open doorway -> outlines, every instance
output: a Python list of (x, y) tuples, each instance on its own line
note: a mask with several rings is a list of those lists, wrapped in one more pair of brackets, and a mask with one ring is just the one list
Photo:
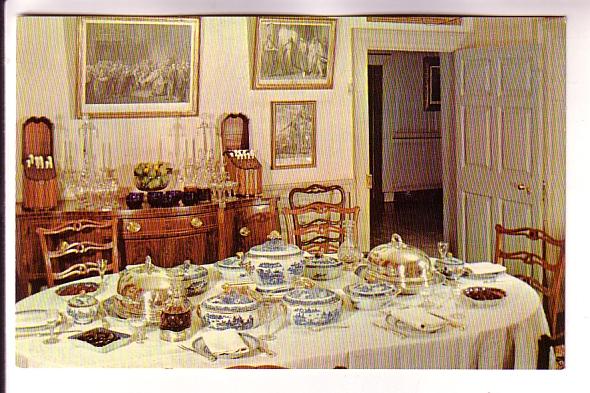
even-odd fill
[(392, 233), (399, 233), (405, 242), (421, 249), (433, 256), (437, 255), (436, 242), (443, 238), (443, 211), (440, 104), (435, 110), (426, 107), (424, 92), (424, 70), (425, 58), (432, 59), (437, 57), (438, 53), (393, 51), (389, 52), (369, 52), (368, 74), (369, 162), (372, 184), (370, 195), (370, 248), (390, 241)]

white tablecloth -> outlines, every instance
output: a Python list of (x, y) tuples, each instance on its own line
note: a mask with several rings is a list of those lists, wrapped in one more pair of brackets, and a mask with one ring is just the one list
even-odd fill
[[(339, 366), (348, 368), (447, 369), (501, 369), (505, 368), (532, 369), (536, 366), (537, 340), (540, 335), (548, 332), (548, 327), (539, 296), (533, 289), (516, 278), (507, 276), (493, 285), (506, 289), (508, 295), (503, 303), (489, 308), (476, 308), (462, 301), (459, 310), (465, 314), (465, 330), (448, 326), (435, 333), (412, 334), (405, 338), (372, 325), (372, 321), (384, 321), (383, 311), (355, 311), (347, 300), (344, 304), (344, 311), (339, 324), (349, 325), (347, 329), (327, 329), (318, 333), (290, 325), (278, 326), (276, 340), (267, 342), (267, 346), (278, 354), (275, 358), (259, 353), (243, 359), (221, 359), (211, 362), (197, 354), (179, 349), (178, 344), (160, 340), (157, 326), (148, 331), (146, 343), (132, 343), (108, 353), (101, 353), (74, 345), (68, 334), (60, 335), (59, 343), (51, 345), (43, 344), (44, 337), (16, 338), (16, 364), (20, 367), (104, 367), (127, 368), (223, 368), (236, 365), (275, 364), (290, 368), (332, 368)], [(66, 302), (50, 289), (21, 300), (16, 306), (17, 310), (57, 308), (65, 312)], [(208, 292), (190, 299), (195, 304), (220, 292), (223, 283), (210, 266), (211, 283)], [(318, 284), (337, 291), (343, 296), (342, 288), (358, 278), (348, 271), (339, 279)], [(434, 302), (449, 302), (450, 287), (440, 286), (433, 295)], [(117, 276), (109, 276), (107, 290), (97, 297), (103, 300), (115, 291)], [(189, 345), (209, 329), (198, 323), (192, 336), (182, 344)], [(418, 296), (401, 296), (396, 299), (397, 304), (410, 304), (419, 302)], [(119, 321), (110, 319), (112, 329), (123, 332), (130, 332), (130, 328)], [(97, 322), (90, 325), (72, 327), (85, 330), (101, 325)], [(248, 332), (255, 336), (263, 333), (263, 328), (259, 327)]]

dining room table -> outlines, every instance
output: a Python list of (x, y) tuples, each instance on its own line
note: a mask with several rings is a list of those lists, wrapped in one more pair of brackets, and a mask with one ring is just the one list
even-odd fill
[[(344, 289), (347, 285), (362, 281), (354, 271), (345, 270), (338, 279), (314, 282), (318, 286), (332, 290), (342, 298), (342, 312), (338, 321), (320, 328), (293, 325), (282, 313), (269, 326), (276, 339), (269, 341), (256, 339), (265, 332), (265, 324), (243, 331), (256, 342), (255, 349), (242, 357), (207, 357), (193, 351), (195, 342), (214, 330), (203, 323), (194, 310), (192, 314), (193, 323), (188, 338), (181, 342), (164, 341), (160, 337), (159, 326), (147, 326), (143, 343), (130, 340), (124, 345), (105, 353), (80, 345), (72, 336), (96, 327), (105, 327), (117, 332), (130, 334), (134, 328), (122, 317), (106, 312), (88, 324), (75, 324), (66, 312), (67, 300), (56, 293), (56, 287), (46, 289), (16, 302), (16, 315), (33, 310), (58, 310), (61, 318), (55, 332), (56, 343), (47, 343), (47, 329), (30, 332), (15, 330), (16, 367), (66, 368), (226, 368), (238, 366), (274, 365), (294, 369), (536, 369), (537, 339), (550, 331), (539, 294), (524, 282), (507, 274), (498, 275), (493, 281), (462, 278), (452, 285), (442, 283), (428, 287), (428, 293), (402, 294), (392, 297), (391, 302), (380, 309), (370, 310), (356, 309)], [(419, 311), (438, 316), (440, 324), (435, 330), (412, 329), (413, 324), (400, 326), (391, 322), (391, 316), (405, 312)], [(506, 295), (502, 301), (483, 305), (474, 304), (462, 294), (462, 289), (471, 286), (490, 286), (504, 290)], [(226, 283), (214, 265), (205, 265), (209, 274), (209, 287), (204, 293), (188, 298), (195, 308), (205, 300), (222, 292)], [(107, 275), (93, 296), (102, 304), (116, 293), (119, 274)], [(100, 283), (99, 277), (90, 277), (80, 281)]]

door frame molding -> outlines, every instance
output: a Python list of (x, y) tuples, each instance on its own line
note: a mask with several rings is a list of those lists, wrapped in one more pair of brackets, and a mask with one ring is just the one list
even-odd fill
[[(368, 103), (368, 51), (406, 51), (429, 52), (452, 52), (463, 47), (468, 37), (467, 33), (460, 32), (438, 31), (427, 31), (382, 30), (362, 28), (352, 28), (352, 35), (353, 126), (353, 154), (356, 201), (360, 207), (359, 220), (359, 245), (362, 250), (370, 250), (370, 191), (367, 187), (366, 177), (369, 173), (369, 126)], [(443, 173), (443, 191), (449, 188), (454, 180), (450, 178), (449, 168), (455, 164), (455, 158), (451, 151), (441, 149)], [(454, 111), (448, 105), (443, 103), (441, 110), (441, 140), (447, 140), (451, 135), (450, 128), (451, 122), (446, 119)], [(456, 232), (456, 228), (449, 227), (446, 219), (443, 223), (444, 235)], [(445, 215), (448, 210), (448, 197), (443, 197)]]

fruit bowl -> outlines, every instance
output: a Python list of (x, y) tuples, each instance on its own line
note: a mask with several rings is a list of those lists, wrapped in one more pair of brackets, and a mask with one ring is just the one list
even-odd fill
[(161, 161), (157, 161), (153, 163), (149, 162), (143, 162), (136, 165), (134, 169), (135, 185), (138, 190), (147, 192), (148, 191), (159, 191), (165, 189), (168, 185), (170, 181), (172, 169), (171, 164)]

